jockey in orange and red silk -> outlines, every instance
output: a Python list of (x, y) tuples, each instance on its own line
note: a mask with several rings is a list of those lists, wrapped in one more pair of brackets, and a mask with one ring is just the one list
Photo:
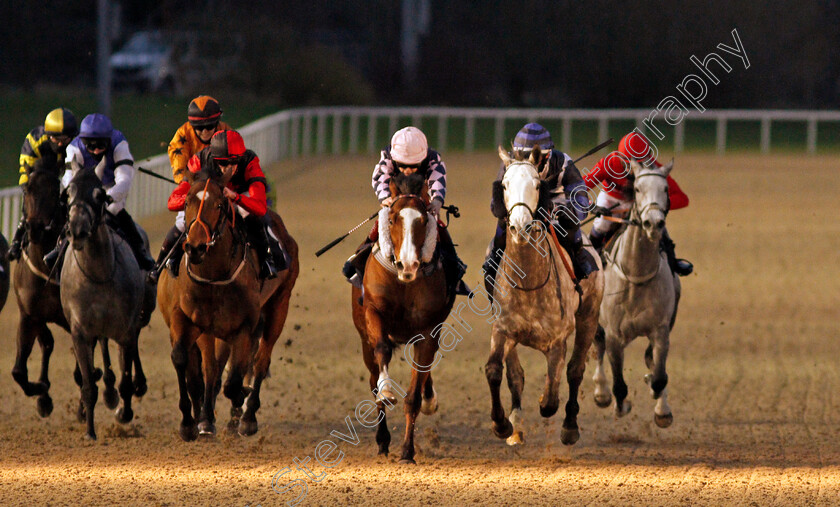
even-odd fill
[[(246, 149), (244, 141), (239, 133), (233, 130), (218, 131), (213, 135), (209, 146), (190, 159), (186, 168), (192, 173), (204, 171), (230, 179), (224, 190), (224, 195), (236, 205), (240, 214), (245, 216), (244, 222), (250, 241), (260, 258), (260, 277), (265, 278), (275, 278), (278, 272), (287, 268), (286, 254), (279, 242), (271, 240), (269, 230), (271, 223), (266, 198), (266, 180), (257, 155), (251, 150)], [(186, 181), (182, 181), (169, 197), (168, 206), (170, 211), (183, 211), (190, 184)], [(282, 263), (278, 268), (274, 259)]]
[[(599, 216), (595, 220), (590, 236), (593, 246), (600, 251), (618, 227), (616, 223), (605, 220), (601, 216), (629, 212), (634, 200), (629, 160), (634, 160), (649, 166), (662, 167), (656, 159), (654, 151), (645, 137), (637, 132), (632, 132), (622, 138), (616, 151), (611, 153), (597, 162), (593, 169), (584, 176), (584, 180), (589, 190), (601, 184), (605, 185), (598, 196), (592, 213)], [(694, 270), (692, 264), (684, 259), (677, 259), (675, 253), (675, 245), (665, 228), (662, 236), (661, 247), (666, 254), (672, 271), (680, 276), (686, 276)], [(670, 175), (667, 178), (669, 193), (669, 210), (680, 209), (688, 206), (690, 200)]]
[[(419, 128), (408, 126), (396, 132), (392, 137), (390, 145), (382, 150), (379, 162), (375, 165), (372, 177), (372, 186), (382, 207), (389, 207), (396, 198), (391, 195), (390, 182), (397, 174), (408, 177), (418, 174), (422, 177), (428, 188), (430, 201), (427, 205), (429, 211), (438, 219), (439, 242), (441, 259), (449, 288), (459, 295), (467, 295), (471, 292), (462, 279), (467, 267), (458, 257), (451, 238), (445, 225), (439, 220), (438, 215), (444, 203), (446, 192), (446, 168), (438, 152), (429, 148), (426, 136)], [(378, 223), (375, 223), (369, 235), (344, 265), (342, 271), (348, 281), (359, 287), (362, 283), (365, 264), (374, 244), (378, 238)]]
[[(200, 151), (209, 146), (212, 136), (218, 131), (231, 129), (227, 123), (220, 121), (223, 113), (217, 100), (210, 96), (203, 95), (193, 99), (188, 106), (188, 121), (179, 127), (168, 146), (168, 153), (174, 181), (179, 184), (183, 181), (189, 160)], [(184, 214), (181, 210), (176, 216), (175, 224), (170, 230), (165, 237), (156, 262), (156, 268), (149, 274), (150, 278), (155, 279), (159, 273), (160, 265), (178, 240), (185, 229), (184, 225)], [(182, 252), (175, 250), (167, 263), (172, 273), (176, 275)], [(176, 245), (179, 250), (182, 245)]]

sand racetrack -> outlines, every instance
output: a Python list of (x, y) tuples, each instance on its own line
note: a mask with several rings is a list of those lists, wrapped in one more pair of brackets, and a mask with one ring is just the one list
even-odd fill
[[(0, 505), (282, 505), (296, 496), (296, 489), (279, 493), (272, 489), (272, 475), (286, 467), (293, 468), (276, 487), (297, 478), (308, 485), (303, 505), (361, 504), (720, 505), (840, 505), (840, 380), (838, 330), (840, 224), (836, 221), (837, 157), (685, 155), (678, 157), (673, 175), (692, 199), (690, 208), (672, 213), (667, 220), (679, 254), (695, 262), (696, 273), (683, 280), (683, 297), (668, 360), (670, 402), (674, 412), (674, 426), (664, 430), (653, 425), (653, 402), (644, 383), (643, 340), (628, 347), (625, 371), (634, 410), (618, 421), (610, 409), (598, 409), (592, 400), (591, 360), (582, 387), (580, 442), (568, 448), (558, 442), (562, 414), (543, 420), (538, 413), (538, 400), (546, 372), (542, 354), (520, 347), (526, 378), (523, 406), (527, 427), (525, 446), (510, 448), (490, 433), (489, 394), (483, 370), (489, 348), (489, 327), (479, 316), (464, 314), (474, 329), (433, 371), (441, 408), (436, 415), (418, 418), (418, 466), (397, 465), (404, 424), (401, 405), (389, 418), (393, 438), (391, 457), (378, 458), (373, 433), (355, 424), (362, 442), (356, 446), (337, 440), (345, 458), (330, 470), (314, 463), (314, 448), (334, 430), (342, 431), (356, 404), (370, 396), (358, 338), (350, 317), (349, 288), (338, 269), (363, 235), (359, 232), (317, 260), (313, 252), (369, 215), (376, 207), (368, 181), (375, 157), (311, 158), (282, 163), (268, 169), (278, 188), (278, 208), (301, 248), (301, 270), (286, 328), (273, 354), (272, 376), (264, 386), (258, 435), (245, 439), (223, 431), (230, 403), (221, 395), (218, 402), (219, 437), (185, 444), (178, 437), (177, 383), (169, 357), (168, 331), (158, 313), (141, 335), (140, 351), (149, 381), (149, 393), (135, 405), (135, 422), (121, 427), (100, 400), (96, 408), (98, 442), (86, 442), (74, 412), (80, 394), (71, 377), (73, 363), (70, 336), (58, 330), (50, 375), (55, 411), (43, 421), (12, 379), (18, 309), (12, 293), (0, 317)], [(448, 202), (459, 205), (464, 216), (451, 226), (471, 287), (478, 282), (483, 252), (495, 224), (488, 210), (490, 183), (499, 164), (496, 156), (487, 154), (445, 156), (449, 172)], [(156, 251), (172, 217), (163, 214), (145, 223)], [(407, 385), (409, 369), (396, 353), (391, 373), (400, 385)], [(308, 460), (320, 483), (295, 470), (294, 459)], [(29, 364), (30, 379), (37, 375), (41, 354), (36, 346)]]

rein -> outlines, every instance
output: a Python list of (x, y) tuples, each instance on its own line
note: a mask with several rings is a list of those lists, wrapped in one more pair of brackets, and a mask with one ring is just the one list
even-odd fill
[(51, 277), (36, 267), (29, 256), (26, 250), (23, 249), (22, 256), (26, 264), (30, 270), (33, 274), (51, 284), (58, 286), (59, 282), (56, 281)]
[(240, 274), (247, 261), (248, 246), (246, 243), (243, 253), (242, 259), (239, 265), (232, 275), (228, 278), (223, 280), (215, 280), (204, 278), (192, 272), (190, 268), (190, 264), (185, 256), (184, 263), (186, 264), (187, 272), (191, 280), (199, 284), (223, 286), (232, 283)]

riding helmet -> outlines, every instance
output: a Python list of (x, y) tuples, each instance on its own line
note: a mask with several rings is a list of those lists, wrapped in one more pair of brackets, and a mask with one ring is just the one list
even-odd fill
[(650, 150), (650, 146), (645, 136), (635, 131), (624, 136), (619, 142), (618, 151), (629, 158), (638, 160), (646, 158)]
[(113, 132), (113, 127), (111, 121), (107, 116), (97, 113), (87, 115), (83, 120), (82, 120), (79, 133), (79, 137), (84, 138), (97, 138), (110, 139)]
[(426, 137), (420, 129), (412, 126), (408, 126), (396, 132), (393, 136), (391, 140), (390, 154), (393, 161), (405, 165), (415, 165), (419, 164), (426, 159), (428, 150), (428, 145)]
[(535, 144), (539, 146), (541, 150), (550, 150), (554, 148), (554, 144), (551, 138), (550, 132), (538, 123), (529, 123), (524, 126), (516, 135), (513, 142), (513, 149), (519, 151), (531, 151)]
[(58, 108), (51, 111), (46, 117), (44, 127), (46, 135), (75, 137), (78, 133), (78, 124), (75, 116), (69, 109), (63, 108)]
[(194, 127), (200, 127), (213, 126), (218, 123), (222, 114), (218, 101), (214, 98), (210, 96), (200, 96), (193, 99), (188, 106), (188, 119), (190, 124)]
[(233, 130), (224, 130), (215, 133), (211, 138), (210, 147), (210, 152), (213, 159), (233, 159), (242, 156), (246, 151), (244, 141), (240, 134)]

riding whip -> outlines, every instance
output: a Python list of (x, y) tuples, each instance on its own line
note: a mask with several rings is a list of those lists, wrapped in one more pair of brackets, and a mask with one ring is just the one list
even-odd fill
[(358, 229), (371, 220), (375, 218), (379, 215), (379, 210), (373, 214), (369, 218), (360, 223), (356, 226), (348, 231), (348, 232), (337, 238), (319, 250), (315, 253), (316, 257), (320, 257), (324, 253), (339, 243), (356, 230)]
[(613, 137), (608, 139), (590, 150), (573, 161), (574, 164), (581, 160), (591, 155), (596, 152), (612, 143), (614, 141)]
[(162, 180), (169, 182), (173, 184), (177, 184), (174, 180), (164, 176), (158, 174), (150, 170), (137, 166), (137, 170), (145, 174), (147, 174)]

